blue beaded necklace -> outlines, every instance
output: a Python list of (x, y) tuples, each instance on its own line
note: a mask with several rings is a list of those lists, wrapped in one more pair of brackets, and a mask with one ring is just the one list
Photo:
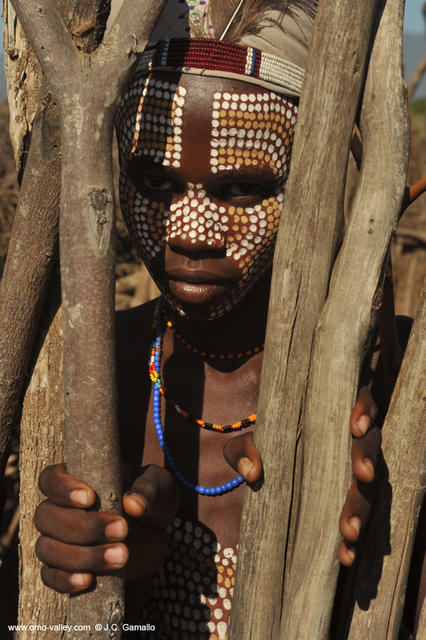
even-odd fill
[[(194, 484), (187, 479), (178, 468), (164, 439), (164, 431), (161, 422), (161, 397), (159, 387), (154, 383), (153, 390), (153, 421), (159, 443), (163, 451), (167, 463), (172, 473), (182, 486), (189, 490), (202, 495), (215, 496), (231, 491), (244, 482), (244, 478), (240, 475), (225, 483), (217, 486), (209, 487)], [(164, 332), (161, 314), (161, 301), (157, 308), (156, 331), (155, 339), (152, 346), (155, 351), (155, 368), (160, 372), (162, 343)]]

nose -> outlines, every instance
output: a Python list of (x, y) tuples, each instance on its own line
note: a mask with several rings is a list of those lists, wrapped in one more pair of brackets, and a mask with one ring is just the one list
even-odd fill
[(191, 254), (209, 252), (225, 254), (226, 250), (226, 235), (228, 228), (228, 218), (226, 208), (216, 203), (209, 197), (201, 184), (195, 185), (188, 183), (185, 193), (175, 195), (170, 206), (170, 213), (167, 221), (166, 236), (167, 242), (172, 249)]

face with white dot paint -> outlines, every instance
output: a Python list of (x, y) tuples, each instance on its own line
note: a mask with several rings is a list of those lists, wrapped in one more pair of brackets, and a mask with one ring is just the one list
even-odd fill
[(262, 276), (271, 264), (283, 197), (282, 193), (287, 174), (296, 117), (297, 107), (283, 97), (240, 81), (159, 72), (135, 81), (124, 96), (117, 123), (121, 161), (120, 192), (123, 211), (132, 237), (140, 254), (163, 293), (182, 314), (207, 319), (217, 318), (230, 311)]

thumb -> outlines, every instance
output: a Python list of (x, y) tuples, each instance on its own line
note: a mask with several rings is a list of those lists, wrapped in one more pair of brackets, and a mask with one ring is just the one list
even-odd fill
[(261, 477), (263, 469), (260, 455), (253, 441), (253, 432), (248, 432), (227, 440), (223, 449), (223, 453), (226, 460), (230, 466), (241, 474), (248, 483), (253, 483), (258, 481)]
[(154, 527), (167, 527), (174, 517), (180, 504), (180, 491), (171, 474), (165, 469), (155, 464), (152, 464), (140, 469), (136, 478), (123, 496), (123, 508), (127, 514), (139, 520), (141, 524)]

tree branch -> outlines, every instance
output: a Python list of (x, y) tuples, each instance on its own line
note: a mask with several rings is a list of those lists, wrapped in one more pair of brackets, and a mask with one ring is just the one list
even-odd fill
[[(327, 293), (330, 270), (337, 246), (342, 218), (343, 195), (349, 146), (365, 71), (372, 30), (378, 4), (378, 0), (360, 4), (345, 0), (320, 2), (310, 51), (296, 129), (291, 165), (275, 254), (266, 344), (255, 439), (264, 463), (265, 479), (263, 489), (256, 493), (247, 490), (243, 509), (237, 576), (230, 630), (232, 640), (276, 639), (280, 637), (280, 626), (285, 624), (282, 607), (284, 565), (292, 563), (291, 549), (287, 546), (290, 514), (297, 521), (297, 495), (293, 486), (298, 432), (303, 432), (303, 405), (309, 371), (314, 330)], [(301, 628), (281, 637), (313, 640), (323, 636), (328, 614), (330, 592), (334, 591), (333, 578), (325, 590), (327, 604), (316, 610), (310, 606), (290, 616)], [(313, 634), (303, 634), (313, 621), (319, 625)], [(338, 426), (349, 436), (349, 421)], [(323, 421), (320, 428), (323, 436), (330, 425)], [(293, 595), (283, 607), (291, 607)], [(309, 574), (309, 565), (305, 562), (304, 571)], [(322, 596), (322, 581), (317, 588)]]
[(44, 94), (33, 127), (31, 144), (26, 165), (0, 290), (0, 378), (2, 382), (0, 388), (0, 470), (5, 466), (11, 436), (19, 421), (21, 394), (26, 377), (34, 339), (52, 264), (56, 251), (58, 228), (60, 188), (60, 153), (59, 120), (56, 107), (48, 94)]
[[(380, 637), (384, 640), (393, 640), (399, 637), (409, 569), (417, 524), (426, 486), (426, 435), (424, 427), (426, 419), (426, 409), (424, 401), (424, 364), (426, 360), (426, 279), (417, 314), (383, 429), (383, 451), (385, 466), (375, 500), (365, 539), (360, 553), (350, 607), (355, 606), (349, 635), (341, 628), (337, 637), (346, 637), (350, 640), (375, 640)], [(426, 631), (426, 622), (423, 627), (419, 626), (418, 638), (423, 638)], [(381, 575), (378, 583), (377, 574)]]
[[(94, 55), (78, 54), (80, 65), (69, 65), (63, 78), (52, 63), (45, 71), (60, 107), (62, 128), (62, 177), (60, 230), (62, 295), (64, 314), (64, 353), (65, 429), (68, 471), (72, 474), (85, 480), (98, 493), (100, 510), (120, 513), (121, 488), (115, 376), (114, 311), (114, 206), (111, 149), (115, 109), (121, 97), (121, 89), (136, 60), (135, 47), (125, 48), (126, 41), (147, 40), (156, 16), (163, 3), (149, 0), (141, 13), (139, 3), (131, 2), (135, 13), (130, 36), (122, 33), (118, 26), (108, 46), (101, 46)], [(94, 637), (96, 624), (101, 623), (104, 629), (120, 624), (124, 612), (123, 587), (120, 573), (96, 576), (96, 589), (70, 599), (69, 622), (72, 627), (87, 624), (92, 630), (88, 637)], [(46, 38), (50, 44), (56, 37), (56, 20), (45, 23), (53, 30)], [(40, 2), (28, 10), (27, 20), (39, 9)], [(126, 29), (130, 22), (130, 7), (124, 14)], [(19, 18), (23, 3), (17, 1), (16, 7)], [(76, 629), (71, 639), (82, 637)], [(44, 51), (37, 40), (38, 48), (44, 56)]]
[(368, 335), (375, 323), (374, 302), (392, 232), (396, 226), (405, 190), (409, 148), (409, 125), (405, 85), (402, 72), (402, 46), (403, 0), (387, 0), (383, 10), (371, 53), (364, 95), (360, 126), (365, 141), (360, 180), (344, 241), (334, 267), (328, 297), (317, 326), (310, 370), (303, 431), (303, 482), (298, 504), (297, 523), (290, 544), (292, 552), (284, 589), (281, 638), (327, 638), (338, 572), (339, 518), (351, 479), (350, 466), (350, 412), (355, 402), (360, 370)]
[(11, 0), (20, 21), (50, 85), (56, 87), (64, 84), (69, 77), (72, 67), (77, 65), (78, 55), (75, 47), (53, 0), (39, 0), (29, 3), (25, 0)]
[(125, 0), (110, 31), (92, 58), (92, 64), (96, 69), (96, 75), (102, 75), (107, 87), (113, 83), (115, 95), (121, 95), (122, 89), (128, 80), (136, 60), (136, 55), (144, 50), (159, 14), (166, 0), (146, 0), (141, 12), (139, 0)]
[[(145, 2), (142, 12), (140, 6), (140, 0), (125, 0), (122, 5), (110, 33), (105, 39), (105, 45), (109, 46), (111, 42), (115, 41), (115, 45), (113, 48), (115, 57), (123, 56), (129, 56), (130, 50), (125, 48), (120, 40), (125, 37), (133, 51), (141, 52), (146, 45), (146, 41), (153, 29), (156, 21), (166, 1), (162, 0), (155, 2)], [(117, 30), (119, 34), (117, 41), (114, 33)]]

